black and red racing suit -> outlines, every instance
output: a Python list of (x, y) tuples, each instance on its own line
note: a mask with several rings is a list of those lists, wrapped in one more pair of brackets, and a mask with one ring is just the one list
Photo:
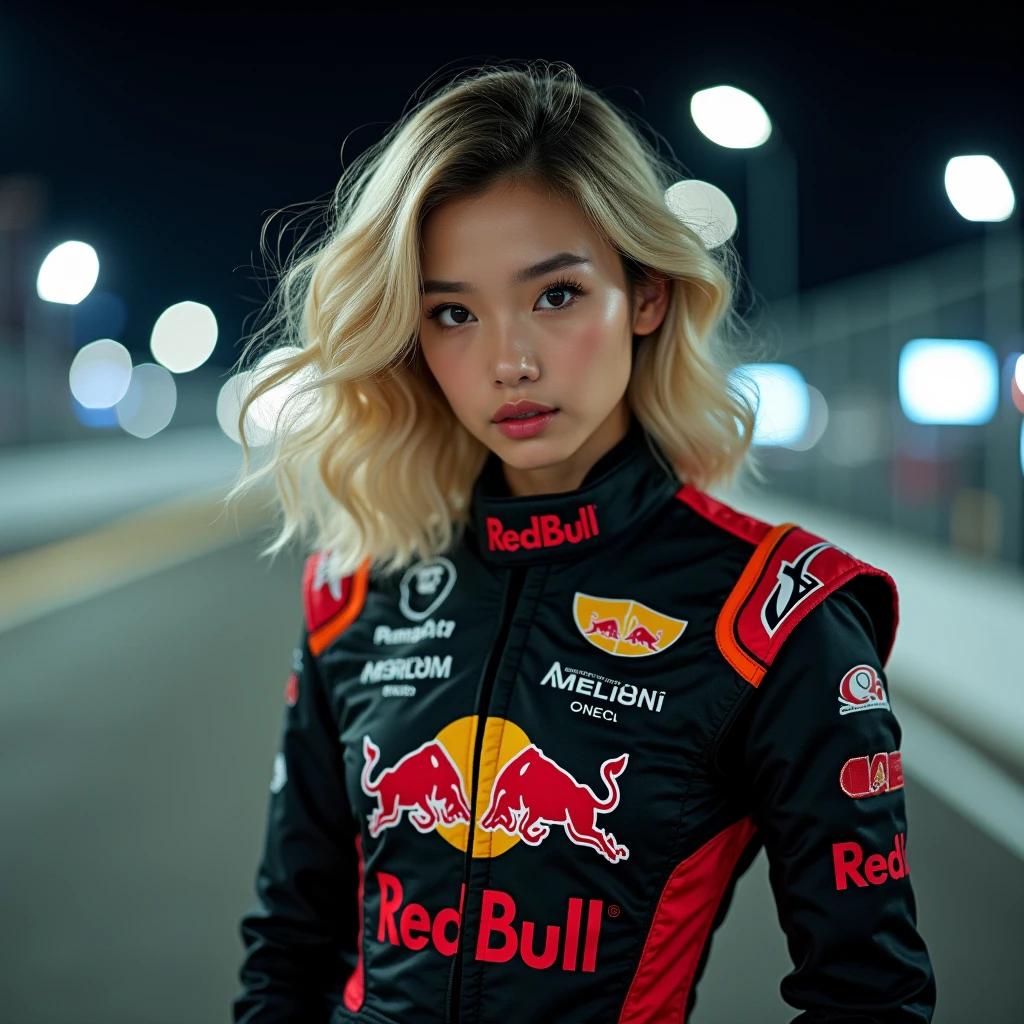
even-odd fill
[(322, 555), (309, 558), (304, 581), (306, 624), (288, 687), (284, 734), (274, 776), (265, 847), (257, 876), (258, 904), (241, 922), (246, 951), (234, 1013), (236, 1022), (415, 1024), (431, 1022), (677, 1022), (689, 1016), (714, 929), (725, 913), (734, 885), (762, 845), (795, 969), (782, 980), (782, 994), (806, 1022), (929, 1022), (936, 991), (929, 957), (915, 924), (898, 723), (890, 709), (883, 667), (893, 642), (897, 615), (895, 588), (887, 575), (790, 523), (770, 528), (681, 483), (651, 438), (634, 419), (628, 436), (598, 462), (575, 492), (511, 498), (493, 455), (475, 485), (470, 525), (449, 553), (386, 576), (367, 564), (345, 579), (331, 578)]

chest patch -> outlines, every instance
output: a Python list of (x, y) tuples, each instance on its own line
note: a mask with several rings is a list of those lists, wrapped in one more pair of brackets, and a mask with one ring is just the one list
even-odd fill
[(578, 592), (574, 596), (573, 609), (574, 619), (580, 633), (592, 644), (610, 654), (621, 657), (642, 657), (659, 653), (674, 644), (684, 632), (688, 621), (664, 615), (634, 600), (599, 597)]

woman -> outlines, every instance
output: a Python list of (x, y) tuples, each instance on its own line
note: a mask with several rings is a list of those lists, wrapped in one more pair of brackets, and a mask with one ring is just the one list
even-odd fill
[(930, 1021), (935, 988), (910, 889), (899, 738), (882, 671), (896, 628), (896, 591), (886, 575), (791, 524), (771, 528), (707, 497), (703, 488), (734, 473), (745, 457), (754, 419), (743, 393), (732, 388), (718, 338), (731, 304), (729, 268), (669, 212), (662, 195), (671, 173), (621, 116), (566, 69), (487, 70), (456, 83), (409, 115), (340, 186), (333, 229), (284, 276), (278, 320), (301, 344), (250, 398), (296, 374), (303, 385), (282, 416), (272, 457), (253, 477), (276, 475), (285, 521), (273, 551), (304, 530), (316, 540), (304, 577), (305, 628), (290, 682), (255, 908), (241, 924), (247, 949), (234, 1018), (247, 1022), (679, 1021), (689, 1015), (710, 942), (738, 880), (763, 844), (795, 968), (781, 983), (784, 997), (813, 1021)]

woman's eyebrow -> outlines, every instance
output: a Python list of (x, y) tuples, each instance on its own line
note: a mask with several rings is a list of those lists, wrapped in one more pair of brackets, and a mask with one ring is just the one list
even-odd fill
[[(516, 271), (512, 276), (509, 284), (518, 285), (552, 272), (572, 266), (590, 265), (591, 261), (585, 256), (568, 252), (561, 252), (530, 266)], [(423, 283), (422, 294), (441, 292), (448, 293), (469, 293), (475, 290), (472, 286), (464, 282), (435, 279), (426, 279)]]

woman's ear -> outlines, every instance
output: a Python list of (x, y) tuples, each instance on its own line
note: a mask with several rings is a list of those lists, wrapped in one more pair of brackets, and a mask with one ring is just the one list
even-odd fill
[(633, 332), (636, 335), (648, 335), (657, 329), (664, 320), (671, 295), (671, 283), (669, 278), (662, 276), (644, 279), (635, 286), (635, 292)]

